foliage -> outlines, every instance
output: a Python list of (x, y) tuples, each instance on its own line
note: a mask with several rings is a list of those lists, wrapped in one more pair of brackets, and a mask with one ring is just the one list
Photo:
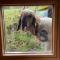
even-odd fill
[[(43, 50), (41, 45), (39, 44), (37, 44), (35, 37), (35, 36), (30, 33), (30, 34), (27, 32), (21, 30), (19, 31), (15, 31), (11, 34), (8, 36), (7, 35), (7, 39), (9, 36), (9, 40), (6, 45), (7, 45), (6, 50), (9, 51), (15, 51), (13, 50), (18, 51), (25, 51), (23, 52), (28, 51), (38, 51)], [(13, 35), (13, 39), (12, 37)]]

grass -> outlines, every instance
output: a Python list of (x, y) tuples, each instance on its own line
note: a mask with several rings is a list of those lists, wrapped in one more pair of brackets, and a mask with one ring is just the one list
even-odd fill
[(6, 46), (6, 51), (18, 51), (22, 52), (33, 51), (41, 51), (45, 50), (41, 47), (44, 47), (40, 44), (37, 44), (37, 42), (35, 38), (37, 38), (35, 36), (30, 33), (25, 32), (21, 30), (17, 31), (15, 31), (10, 34), (7, 36), (5, 37), (7, 37), (6, 42), (7, 43)]

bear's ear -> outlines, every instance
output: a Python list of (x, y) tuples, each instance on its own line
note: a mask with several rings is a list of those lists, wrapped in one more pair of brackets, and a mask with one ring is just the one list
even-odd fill
[(17, 28), (17, 32), (20, 28), (21, 24), (21, 17), (20, 17)]

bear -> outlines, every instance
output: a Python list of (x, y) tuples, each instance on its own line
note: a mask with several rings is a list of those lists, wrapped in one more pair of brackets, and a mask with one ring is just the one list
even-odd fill
[(39, 25), (40, 21), (39, 17), (38, 16), (37, 17), (35, 13), (29, 10), (24, 10), (21, 14), (18, 24), (17, 32), (19, 29), (22, 29), (23, 31), (26, 30), (31, 32), (32, 34), (37, 35), (38, 32), (40, 27)]

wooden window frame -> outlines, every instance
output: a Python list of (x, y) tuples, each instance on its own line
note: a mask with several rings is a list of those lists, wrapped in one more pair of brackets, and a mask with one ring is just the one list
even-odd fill
[[(55, 17), (52, 18), (55, 19), (54, 28), (54, 55), (39, 55), (33, 56), (35, 55), (30, 56), (32, 55), (28, 56), (15, 56), (17, 57), (13, 56), (9, 56), (13, 58), (19, 57), (18, 58), (29, 57), (33, 58), (32, 57), (36, 57), (38, 58), (36, 59), (41, 58), (44, 60), (43, 58), (48, 58), (46, 59), (51, 58), (58, 58), (59, 56), (59, 43), (58, 34), (59, 36), (58, 31), (58, 15), (57, 17), (58, 13), (58, 9), (57, 11), (58, 7), (58, 5), (56, 0), (45, 0), (47, 1), (43, 0), (38, 1), (40, 0), (33, 0), (27, 1), (29, 0), (24, 1), (26, 0), (19, 1), (15, 0), (16, 1), (12, 0), (14, 1), (11, 0), (7, 1), (1, 1), (0, 3), (0, 7), (3, 6), (17, 6), (21, 5), (19, 6), (26, 5), (53, 5), (55, 13)], [(2, 44), (3, 34), (2, 27), (3, 29), (2, 20), (1, 16), (2, 18), (1, 14), (2, 14), (0, 11), (0, 56), (3, 57), (4, 57), (2, 53)], [(8, 57), (7, 55), (6, 57)], [(34, 58), (34, 59), (35, 59), (36, 58)]]

